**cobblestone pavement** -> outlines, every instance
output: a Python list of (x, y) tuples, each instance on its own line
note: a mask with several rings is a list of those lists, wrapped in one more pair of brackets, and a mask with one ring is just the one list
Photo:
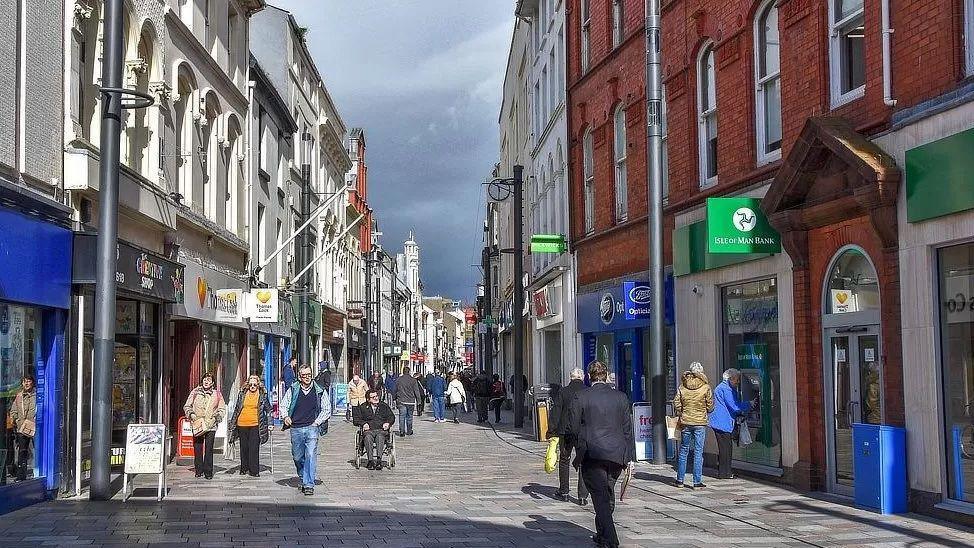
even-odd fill
[[(322, 481), (313, 497), (303, 496), (296, 487), (286, 434), (275, 436), (273, 473), (266, 468), (259, 479), (238, 475), (236, 465), (217, 455), (218, 472), (213, 480), (196, 479), (187, 467), (172, 467), (169, 499), (157, 504), (149, 477), (138, 482), (146, 487), (127, 502), (54, 501), (0, 516), (0, 546), (136, 545), (221, 546), (361, 546), (402, 547), (478, 546), (568, 547), (589, 546), (594, 523), (593, 509), (552, 499), (558, 479), (542, 471), (543, 446), (503, 424), (495, 430), (467, 422), (435, 424), (425, 417), (415, 423), (415, 436), (397, 439), (398, 463), (393, 471), (354, 470), (350, 465), (353, 427), (335, 418), (320, 450), (318, 478)], [(624, 501), (617, 504), (616, 518), (624, 546), (910, 546), (974, 546), (974, 532), (914, 515), (889, 517), (750, 480), (710, 481), (706, 491), (679, 490), (667, 484), (673, 470), (640, 464)], [(269, 445), (265, 445), (261, 465), (270, 466)]]

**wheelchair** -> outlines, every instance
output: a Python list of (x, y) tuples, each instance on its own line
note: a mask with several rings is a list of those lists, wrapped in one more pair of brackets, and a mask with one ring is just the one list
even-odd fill
[[(360, 427), (356, 432), (355, 437), (355, 451), (353, 459), (353, 464), (356, 470), (361, 468), (361, 460), (366, 457), (367, 453), (365, 449), (363, 432)], [(380, 457), (380, 461), (385, 460), (390, 468), (395, 468), (396, 460), (395, 440), (396, 436), (390, 428), (388, 439), (384, 452)]]

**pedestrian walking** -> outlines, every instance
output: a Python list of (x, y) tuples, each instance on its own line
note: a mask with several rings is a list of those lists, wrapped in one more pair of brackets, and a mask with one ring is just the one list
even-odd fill
[[(556, 436), (560, 438), (559, 445), (559, 459), (558, 464), (559, 486), (555, 496), (564, 501), (570, 500), (570, 476), (571, 458), (575, 448), (575, 440), (569, 428), (571, 417), (571, 404), (577, 394), (587, 389), (583, 382), (584, 372), (579, 368), (574, 368), (570, 373), (570, 383), (559, 390), (553, 399), (549, 422), (549, 437)], [(581, 477), (578, 478), (577, 492), (579, 504), (583, 505), (587, 504), (588, 492)]]
[(216, 430), (226, 413), (226, 404), (220, 391), (216, 388), (214, 374), (207, 372), (202, 375), (199, 386), (192, 390), (184, 405), (184, 413), (190, 420), (192, 424), (194, 453), (194, 467), (196, 477), (204, 477), (211, 480), (213, 476), (213, 448)]
[(477, 423), (483, 423), (488, 421), (488, 405), (490, 394), (490, 382), (487, 376), (486, 371), (482, 369), (479, 374), (474, 380), (472, 384), (475, 399), (477, 414)]
[(418, 386), (422, 393), (422, 396), (417, 401), (417, 405), (415, 410), (415, 414), (417, 417), (421, 417), (424, 411), (426, 399), (427, 399), (427, 390), (425, 386), (425, 381), (421, 373), (417, 372), (412, 376), (416, 381)]
[(417, 406), (424, 396), (421, 386), (411, 374), (408, 366), (404, 366), (402, 375), (396, 380), (395, 391), (395, 399), (399, 413), (399, 436), (413, 435), (413, 414)]
[(15, 476), (17, 481), (24, 481), (27, 477), (28, 471), (33, 469), (31, 455), (31, 451), (36, 431), (36, 397), (35, 382), (33, 376), (27, 375), (22, 378), (20, 390), (15, 397), (9, 412), (16, 447)]
[(493, 374), (489, 397), (489, 407), (494, 410), (495, 416), (495, 424), (501, 424), (501, 412), (503, 405), (507, 398), (505, 385), (500, 379), (499, 374)]
[(311, 367), (305, 363), (298, 369), (298, 382), (292, 384), (285, 393), (281, 405), (281, 413), (285, 427), (290, 429), (292, 455), (303, 493), (310, 496), (314, 494), (316, 463), (318, 440), (321, 434), (320, 430), (326, 423), (331, 414), (330, 399), (322, 387), (313, 381)]
[(722, 381), (714, 390), (713, 398), (714, 402), (713, 411), (709, 416), (709, 424), (716, 436), (718, 451), (718, 471), (717, 478), (722, 479), (734, 479), (731, 466), (733, 446), (733, 434), (737, 418), (746, 415), (752, 407), (751, 402), (741, 402), (737, 389), (741, 378), (740, 371), (733, 368), (725, 370), (722, 376)]
[(348, 399), (349, 405), (346, 414), (346, 421), (351, 421), (351, 408), (360, 405), (366, 401), (366, 393), (368, 389), (368, 385), (358, 374), (354, 374), (348, 385)]
[(608, 367), (600, 361), (594, 361), (587, 367), (592, 386), (588, 389), (579, 391), (573, 396), (569, 411), (570, 421), (566, 434), (572, 437), (576, 453), (574, 463), (580, 470), (580, 474), (592, 499), (596, 517), (596, 533), (592, 538), (598, 547), (619, 547), (619, 541), (613, 519), (615, 504), (614, 486), (616, 482), (629, 463), (635, 460), (630, 403), (625, 393), (614, 389), (607, 384)]
[(393, 405), (395, 400), (395, 394), (396, 378), (391, 371), (387, 370), (385, 374), (384, 384), (385, 388), (386, 397), (389, 405)]
[(692, 488), (703, 488), (702, 478), (703, 462), (703, 452), (708, 421), (708, 414), (714, 410), (714, 400), (712, 390), (700, 362), (693, 362), (682, 376), (680, 386), (674, 399), (674, 409), (679, 420), (678, 424), (682, 430), (682, 436), (677, 471), (676, 486), (683, 488), (689, 451), (693, 449), (693, 481)]
[(266, 443), (269, 438), (269, 423), (271, 408), (267, 394), (258, 375), (249, 375), (244, 390), (238, 396), (228, 424), (228, 437), (231, 443), (240, 440), (240, 475), (248, 474), (253, 477), (259, 477), (260, 468), (259, 455), (260, 446)]
[(381, 401), (377, 390), (371, 388), (366, 395), (366, 402), (360, 406), (356, 406), (353, 411), (353, 424), (362, 428), (362, 439), (368, 459), (367, 470), (382, 470), (382, 457), (390, 437), (391, 425), (396, 421), (392, 410), (388, 405)]
[(464, 405), (464, 412), (467, 413), (471, 412), (474, 408), (475, 404), (474, 399), (475, 399), (474, 395), (475, 393), (473, 387), (474, 377), (472, 369), (466, 369), (459, 372), (458, 377), (462, 384), (466, 394), (470, 395)]
[(466, 393), (461, 382), (455, 373), (451, 371), (449, 378), (449, 383), (447, 389), (447, 398), (448, 404), (453, 413), (453, 422), (459, 424), (458, 413), (463, 407), (467, 398)]
[(432, 410), (434, 418), (434, 422), (439, 423), (445, 422), (445, 399), (447, 388), (447, 383), (442, 371), (443, 370), (437, 369), (434, 376), (429, 381), (429, 391)]

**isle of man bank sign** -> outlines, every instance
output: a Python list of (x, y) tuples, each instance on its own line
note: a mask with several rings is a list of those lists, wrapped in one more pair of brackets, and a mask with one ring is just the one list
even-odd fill
[(781, 253), (781, 237), (770, 225), (760, 206), (760, 198), (734, 197), (732, 198), (707, 198), (707, 207), (708, 252), (715, 254), (740, 253), (746, 254), (755, 253)]

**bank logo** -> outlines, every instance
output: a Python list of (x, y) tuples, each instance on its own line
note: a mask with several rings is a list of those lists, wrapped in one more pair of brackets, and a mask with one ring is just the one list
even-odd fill
[(740, 232), (750, 232), (756, 227), (756, 215), (754, 211), (747, 207), (741, 207), (734, 212), (733, 217), (733, 224)]
[(633, 304), (644, 305), (651, 303), (651, 288), (647, 286), (634, 286), (629, 292), (629, 299)]
[(600, 317), (603, 324), (607, 325), (611, 324), (614, 318), (615, 310), (615, 303), (611, 293), (606, 293), (601, 300), (600, 305)]

